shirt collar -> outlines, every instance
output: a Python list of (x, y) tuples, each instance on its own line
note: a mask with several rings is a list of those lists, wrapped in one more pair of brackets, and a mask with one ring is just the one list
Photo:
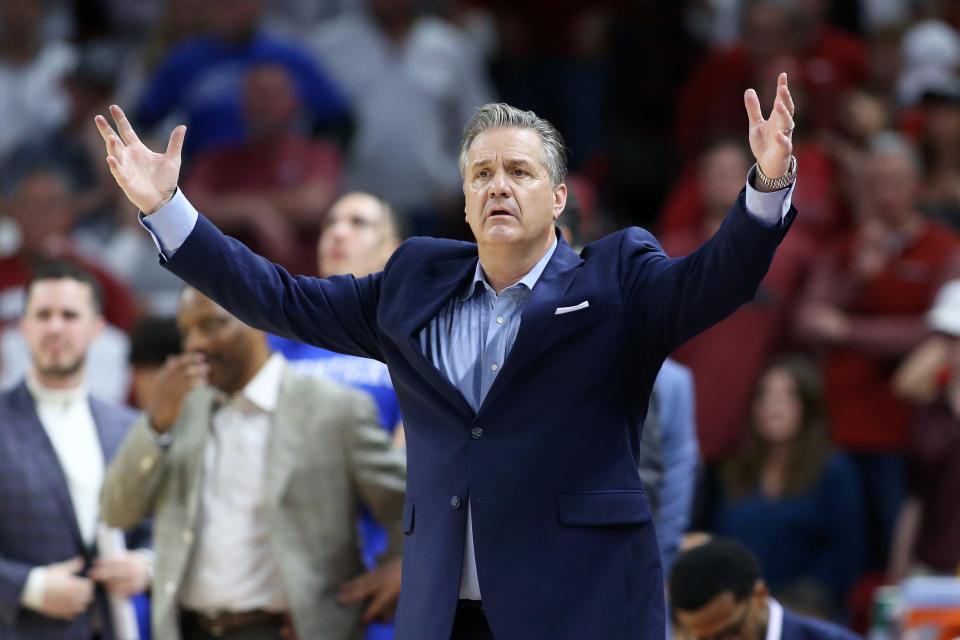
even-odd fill
[(241, 396), (261, 410), (269, 413), (274, 411), (278, 403), (279, 390), (284, 366), (284, 359), (279, 354), (273, 353), (256, 374), (235, 397)]
[[(518, 285), (524, 285), (528, 290), (532, 290), (545, 269), (556, 249), (558, 244), (555, 236), (552, 243), (547, 251), (530, 270), (513, 285), (503, 290), (505, 291)], [(474, 275), (465, 292), (461, 295), (460, 300), (463, 301), (469, 299), (474, 293), (478, 285), (481, 284), (493, 294), (494, 291), (487, 281), (481, 265), (478, 258)]]
[(58, 405), (65, 406), (86, 400), (88, 393), (88, 389), (84, 383), (72, 389), (53, 389), (45, 386), (37, 380), (32, 370), (26, 375), (25, 383), (29, 391), (37, 404), (54, 405)]
[(782, 636), (783, 618), (783, 606), (773, 598), (768, 598), (768, 622), (765, 640), (781, 640)]

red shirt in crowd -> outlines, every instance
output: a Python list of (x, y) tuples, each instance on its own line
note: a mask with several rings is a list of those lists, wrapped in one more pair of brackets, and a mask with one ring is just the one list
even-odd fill
[(818, 263), (804, 297), (804, 304), (832, 306), (847, 314), (850, 324), (848, 339), (830, 349), (824, 361), (824, 380), (826, 400), (834, 442), (838, 445), (854, 451), (900, 451), (905, 446), (909, 409), (891, 390), (891, 377), (902, 358), (920, 343), (928, 332), (924, 317), (942, 283), (955, 274), (960, 242), (952, 232), (933, 224), (925, 224), (922, 232), (897, 255), (891, 258), (880, 272), (865, 281), (858, 280), (850, 266), (856, 246), (855, 235), (844, 240), (834, 252)]

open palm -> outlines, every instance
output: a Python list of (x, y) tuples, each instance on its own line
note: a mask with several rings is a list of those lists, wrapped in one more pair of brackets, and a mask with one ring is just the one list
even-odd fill
[(787, 83), (787, 73), (781, 73), (778, 79), (777, 93), (769, 119), (764, 119), (756, 92), (752, 89), (747, 90), (744, 99), (749, 121), (749, 141), (751, 149), (763, 173), (770, 178), (777, 178), (787, 173), (793, 148), (792, 140), (794, 105)]
[(141, 211), (146, 214), (152, 213), (168, 202), (175, 192), (181, 164), (181, 154), (186, 127), (181, 125), (173, 129), (165, 153), (156, 153), (147, 148), (140, 140), (120, 107), (113, 104), (110, 108), (111, 115), (117, 127), (118, 137), (104, 117), (100, 115), (95, 116), (95, 123), (106, 144), (108, 165), (114, 178), (130, 201)]

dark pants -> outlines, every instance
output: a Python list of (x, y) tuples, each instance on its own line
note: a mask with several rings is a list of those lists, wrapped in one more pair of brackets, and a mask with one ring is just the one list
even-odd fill
[(214, 636), (194, 627), (182, 626), (181, 631), (182, 640), (281, 640), (280, 631), (278, 627), (271, 625), (266, 626), (245, 628), (245, 629), (233, 631), (220, 636)]
[(481, 604), (473, 601), (459, 601), (457, 608), (453, 628), (451, 635), (451, 640), (493, 640), (493, 636)]

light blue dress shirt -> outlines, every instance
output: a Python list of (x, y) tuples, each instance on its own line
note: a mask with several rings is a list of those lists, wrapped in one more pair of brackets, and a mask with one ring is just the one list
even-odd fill
[[(524, 305), (557, 247), (556, 240), (533, 268), (515, 284), (497, 295), (486, 280), (479, 262), (468, 290), (451, 300), (421, 331), (420, 342), (425, 354), (462, 394), (473, 409), (477, 410), (509, 353), (517, 334)], [(169, 259), (189, 235), (198, 219), (198, 214), (179, 188), (171, 201), (149, 216), (141, 216), (141, 223), (149, 231), (162, 255)], [(746, 189), (746, 207), (749, 214), (765, 225), (774, 226), (780, 223), (789, 210), (794, 186), (772, 193), (757, 192), (751, 185), (754, 170), (750, 172)], [(468, 517), (459, 598), (481, 600), (473, 543), (472, 518), (468, 502)]]

